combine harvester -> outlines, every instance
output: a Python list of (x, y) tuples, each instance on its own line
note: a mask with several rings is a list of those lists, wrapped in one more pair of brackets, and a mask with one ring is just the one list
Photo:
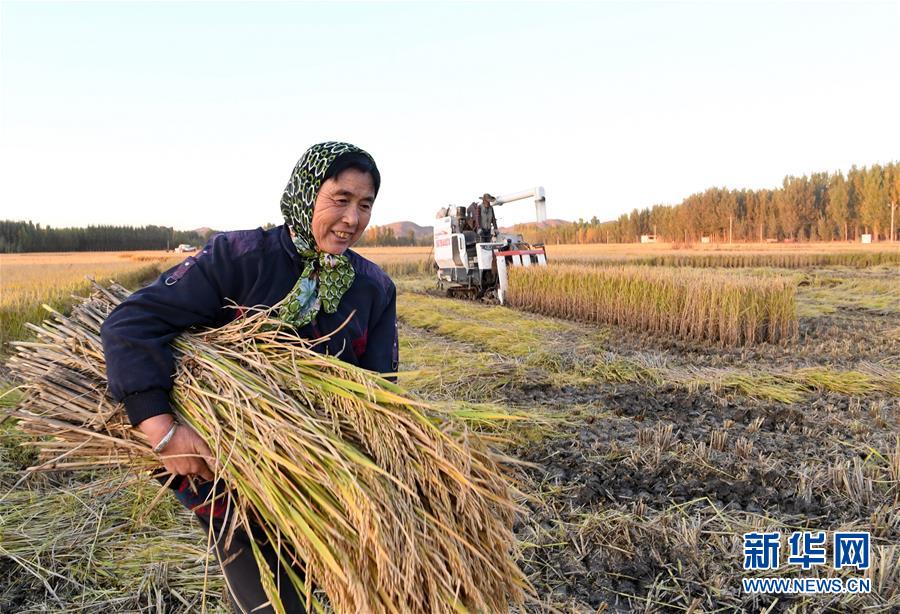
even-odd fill
[[(438, 211), (434, 229), (434, 256), (438, 271), (438, 286), (450, 296), (478, 299), (495, 297), (502, 305), (507, 288), (507, 271), (509, 266), (546, 266), (547, 260), (544, 245), (531, 245), (525, 242), (522, 235), (493, 232), (490, 241), (481, 243), (473, 220), (464, 206), (447, 206)], [(533, 199), (538, 223), (546, 221), (546, 205), (544, 188), (537, 188), (498, 197), (490, 204), (494, 207), (529, 198)]]

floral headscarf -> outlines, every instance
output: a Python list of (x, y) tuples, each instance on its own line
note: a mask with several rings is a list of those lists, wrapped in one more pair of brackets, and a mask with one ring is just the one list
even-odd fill
[(300, 277), (281, 308), (280, 319), (299, 328), (311, 322), (323, 307), (326, 313), (335, 313), (342, 297), (353, 283), (355, 273), (348, 257), (344, 255), (334, 255), (321, 251), (316, 244), (312, 230), (312, 220), (315, 201), (327, 170), (337, 157), (343, 154), (355, 152), (371, 157), (368, 153), (353, 145), (341, 142), (327, 142), (314, 145), (307, 150), (296, 164), (281, 200), (281, 210), (288, 228), (292, 231), (294, 244), (301, 258), (303, 268)]

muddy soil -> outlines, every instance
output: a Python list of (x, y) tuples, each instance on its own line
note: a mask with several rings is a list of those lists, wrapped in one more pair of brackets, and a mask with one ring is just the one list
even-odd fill
[[(515, 448), (515, 455), (536, 465), (528, 474), (535, 490), (551, 494), (531, 506), (532, 513), (518, 527), (520, 540), (544, 544), (525, 552), (524, 564), (548, 602), (577, 611), (592, 611), (604, 605), (613, 611), (630, 611), (675, 569), (704, 570), (714, 566), (729, 588), (739, 587), (740, 557), (718, 561), (702, 548), (686, 548), (667, 538), (645, 550), (639, 545), (628, 553), (584, 537), (585, 518), (606, 516), (612, 510), (642, 510), (624, 529), (646, 539), (641, 518), (659, 517), (679, 505), (745, 516), (760, 515), (819, 530), (830, 530), (895, 510), (897, 491), (882, 487), (867, 495), (844, 490), (834, 482), (842, 467), (866, 467), (868, 479), (888, 478), (887, 469), (865, 464), (869, 447), (890, 452), (900, 429), (900, 403), (887, 397), (861, 401), (834, 394), (818, 396), (801, 405), (720, 398), (710, 393), (668, 389), (649, 390), (639, 385), (600, 386), (591, 391), (532, 388), (521, 392), (520, 402), (543, 405), (556, 413), (577, 405), (577, 412), (557, 436)], [(774, 598), (755, 599), (726, 590), (721, 594), (687, 578), (678, 583), (678, 599), (701, 599), (708, 609), (758, 608), (774, 602)], [(876, 529), (887, 544), (900, 542), (900, 524), (888, 522)], [(772, 611), (782, 611), (796, 600), (782, 599)], [(652, 611), (679, 611), (659, 603)], [(836, 611), (854, 611), (849, 605)]]
[[(659, 391), (650, 397), (642, 387), (627, 385), (603, 392), (590, 404), (582, 407), (584, 422), (570, 428), (570, 436), (562, 440), (547, 439), (545, 445), (516, 450), (522, 459), (540, 464), (543, 478), (560, 485), (569, 485), (573, 505), (588, 506), (610, 503), (632, 503), (638, 498), (653, 506), (672, 505), (707, 496), (714, 505), (747, 511), (795, 514), (813, 514), (831, 526), (853, 519), (859, 510), (828, 505), (828, 493), (814, 492), (806, 496), (797, 489), (798, 472), (825, 459), (832, 465), (867, 458), (867, 452), (839, 442), (852, 442), (865, 433), (866, 444), (877, 449), (889, 449), (900, 426), (897, 410), (879, 414), (851, 409), (851, 399), (831, 394), (813, 399), (802, 408), (742, 399), (720, 399), (708, 393), (689, 393), (681, 390)], [(672, 425), (671, 441), (659, 462), (628, 462), (629, 451), (658, 446), (656, 442), (643, 443), (640, 434)], [(753, 446), (745, 456), (734, 451), (739, 437)], [(725, 440), (712, 444), (710, 434), (721, 430)], [(701, 444), (707, 445), (708, 454), (698, 458), (696, 448)]]

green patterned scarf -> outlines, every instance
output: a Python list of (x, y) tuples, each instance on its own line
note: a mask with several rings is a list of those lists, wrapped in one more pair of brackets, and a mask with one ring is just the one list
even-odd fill
[(315, 243), (312, 228), (312, 219), (315, 201), (327, 170), (336, 158), (345, 153), (358, 152), (370, 157), (368, 153), (351, 144), (339, 142), (327, 142), (314, 145), (307, 150), (296, 164), (281, 200), (281, 208), (286, 224), (293, 234), (293, 242), (300, 256), (303, 269), (298, 280), (281, 309), (280, 319), (299, 328), (312, 322), (322, 308), (327, 313), (335, 313), (342, 297), (352, 284), (355, 274), (348, 257), (344, 255), (337, 256), (321, 251)]

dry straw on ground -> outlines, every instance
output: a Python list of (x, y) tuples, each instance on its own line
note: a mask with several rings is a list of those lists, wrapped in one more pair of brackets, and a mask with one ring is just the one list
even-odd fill
[(207, 557), (206, 543), (200, 539), (187, 510), (177, 505), (157, 505), (148, 516), (146, 506), (160, 486), (152, 480), (124, 483), (122, 474), (114, 473), (107, 479), (95, 479), (88, 483), (67, 483), (39, 489), (21, 488), (0, 495), (0, 612), (166, 612), (172, 614), (192, 614), (204, 610), (210, 614), (225, 612), (222, 596), (224, 580), (217, 565)]
[[(215, 331), (181, 336), (175, 345), (179, 357), (173, 399), (181, 420), (196, 429), (216, 452), (217, 476), (238, 496), (215, 504), (233, 506), (238, 524), (254, 535), (282, 545), (281, 560), (306, 569), (306, 581), (291, 573), (288, 579), (320, 610), (311, 588), (322, 589), (337, 612), (440, 612), (454, 610), (503, 611), (510, 601), (521, 601), (527, 583), (513, 560), (513, 490), (503, 468), (505, 460), (459, 423), (408, 397), (398, 387), (380, 377), (316, 353), (261, 312)], [(69, 317), (57, 314), (39, 330), (37, 342), (20, 343), (10, 366), (30, 386), (24, 406), (13, 412), (25, 430), (39, 436), (45, 468), (79, 468), (109, 465), (148, 467), (158, 464), (139, 432), (128, 428), (122, 409), (105, 394), (104, 361), (99, 338), (99, 325), (125, 293), (105, 291), (75, 308)], [(264, 573), (264, 585), (277, 610), (281, 608), (271, 573)]]
[(693, 341), (729, 346), (766, 342), (784, 342), (793, 338), (797, 330), (795, 299), (796, 288), (792, 281), (776, 277), (754, 278), (739, 278), (706, 271), (625, 266), (621, 267), (552, 266), (548, 267), (517, 267), (510, 270), (507, 300), (511, 306), (546, 315), (616, 325)]

